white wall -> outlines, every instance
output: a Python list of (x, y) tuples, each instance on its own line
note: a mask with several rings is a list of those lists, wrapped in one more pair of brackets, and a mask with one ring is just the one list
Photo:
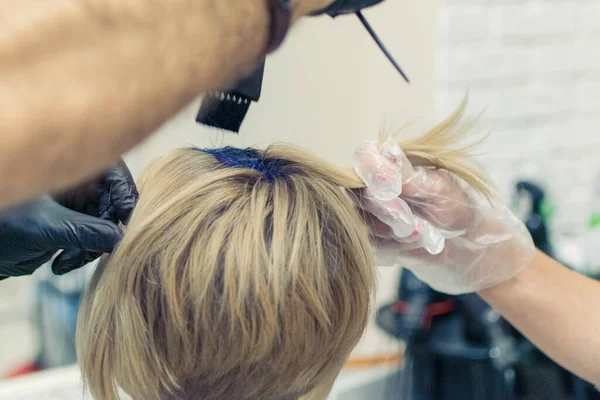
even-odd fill
[(469, 88), (471, 95), (471, 111), (478, 112), (489, 105), (480, 125), (492, 134), (483, 149), (486, 154), (483, 159), (504, 194), (508, 194), (515, 179), (525, 175), (537, 176), (547, 183), (556, 204), (556, 228), (578, 231), (583, 228), (590, 212), (590, 199), (593, 179), (600, 171), (600, 2), (593, 0), (446, 0), (441, 2), (438, 17), (439, 46), (437, 68), (436, 109), (439, 114), (446, 114)]
[[(387, 61), (354, 16), (332, 20), (328, 17), (304, 21), (295, 28), (285, 46), (268, 61), (262, 97), (259, 103), (253, 105), (239, 135), (221, 133), (195, 125), (194, 120), (199, 102), (195, 103), (171, 121), (142, 146), (128, 154), (127, 159), (134, 173), (138, 174), (151, 159), (177, 146), (188, 144), (203, 146), (230, 144), (242, 146), (262, 146), (274, 141), (284, 141), (300, 145), (335, 163), (350, 165), (353, 149), (362, 141), (376, 138), (383, 121), (390, 126), (400, 125), (403, 121), (432, 115), (433, 106), (433, 73), (435, 6), (430, 2), (408, 4), (403, 1), (390, 1), (365, 13), (413, 82), (408, 86)], [(372, 327), (356, 353), (369, 354), (396, 349), (398, 345)], [(381, 270), (379, 301), (384, 302), (394, 298), (399, 270), (386, 268)]]

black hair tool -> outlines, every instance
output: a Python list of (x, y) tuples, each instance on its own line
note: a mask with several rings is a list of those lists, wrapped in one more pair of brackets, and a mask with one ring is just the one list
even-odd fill
[[(213, 91), (206, 94), (196, 118), (197, 123), (238, 133), (242, 123), (252, 103), (260, 100), (266, 57), (253, 74), (239, 83), (231, 90)], [(360, 10), (379, 4), (385, 0), (336, 0), (326, 8), (311, 14), (315, 16), (326, 14), (333, 18), (343, 15), (356, 14), (360, 21), (395, 68), (408, 83), (409, 79), (385, 47)]]
[(408, 78), (396, 61), (383, 44), (360, 10), (373, 6), (382, 2), (384, 0), (337, 0), (326, 8), (313, 14), (314, 15), (319, 15), (326, 14), (334, 18), (335, 18), (341, 15), (355, 14), (359, 19), (365, 28), (388, 59), (408, 84), (410, 82)]
[(197, 116), (196, 121), (201, 124), (208, 126), (226, 130), (237, 133), (239, 130), (252, 102), (258, 102), (261, 92), (265, 63), (264, 59), (257, 70), (250, 76), (237, 84), (233, 90), (227, 91), (210, 91), (206, 93)]

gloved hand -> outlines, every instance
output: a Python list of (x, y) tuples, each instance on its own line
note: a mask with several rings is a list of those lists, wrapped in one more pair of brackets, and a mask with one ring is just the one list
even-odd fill
[(74, 189), (58, 194), (54, 197), (46, 196), (6, 210), (0, 214), (0, 279), (12, 276), (30, 275), (39, 267), (50, 260), (59, 250), (64, 249), (55, 259), (51, 267), (55, 274), (61, 275), (83, 266), (99, 257), (103, 253), (112, 252), (121, 235), (121, 231), (117, 224), (126, 222), (137, 201), (138, 194), (132, 177), (124, 161), (98, 178)]
[(515, 276), (532, 261), (536, 252), (531, 236), (521, 221), (506, 207), (496, 201), (491, 201), (475, 191), (465, 182), (447, 171), (412, 166), (400, 148), (388, 140), (382, 150), (374, 143), (366, 143), (355, 152), (355, 170), (368, 187), (363, 190), (363, 203), (369, 217), (372, 233), (377, 242), (377, 253), (379, 265), (400, 265), (409, 269), (420, 279), (436, 290), (450, 294), (460, 294), (479, 291), (498, 284)]

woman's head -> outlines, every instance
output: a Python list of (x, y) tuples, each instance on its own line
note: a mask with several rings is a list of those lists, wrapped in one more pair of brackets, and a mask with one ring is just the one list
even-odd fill
[(289, 146), (273, 146), (263, 151), (226, 149), (208, 152), (192, 148), (177, 150), (159, 159), (148, 168), (139, 184), (140, 198), (119, 248), (96, 272), (84, 301), (78, 329), (78, 350), (84, 376), (92, 392), (100, 399), (113, 399), (119, 386), (136, 400), (182, 399), (295, 400), (336, 374), (360, 338), (367, 323), (374, 280), (374, 258), (366, 227), (359, 215), (350, 188), (361, 186), (356, 178)]

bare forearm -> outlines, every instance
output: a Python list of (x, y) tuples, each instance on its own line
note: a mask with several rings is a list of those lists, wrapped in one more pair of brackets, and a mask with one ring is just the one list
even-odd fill
[(600, 384), (600, 316), (597, 310), (600, 299), (600, 283), (571, 271), (540, 252), (530, 266), (514, 279), (480, 293), (485, 300), (508, 319), (518, 329), (550, 357), (571, 371), (596, 385)]
[(34, 0), (10, 0), (0, 5), (0, 207), (46, 191), (66, 186), (105, 167), (151, 132), (195, 97), (208, 89), (220, 87), (242, 73), (247, 72), (266, 45), (268, 33), (268, 14), (265, 0), (51, 0), (42, 2)]

